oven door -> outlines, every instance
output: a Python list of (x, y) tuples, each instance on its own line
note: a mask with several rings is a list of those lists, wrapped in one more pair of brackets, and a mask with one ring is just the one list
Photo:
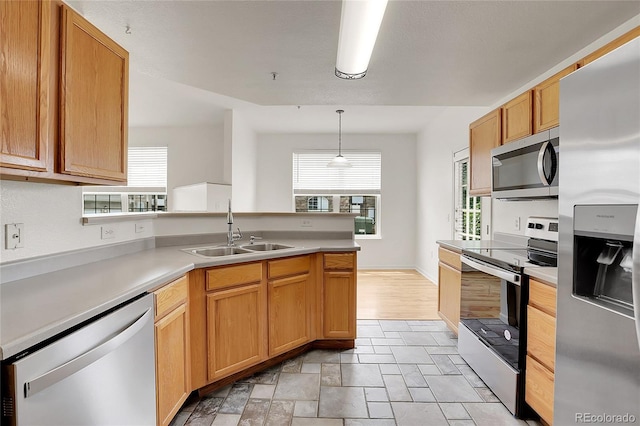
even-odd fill
[(507, 198), (526, 199), (544, 197), (557, 197), (558, 193), (559, 129), (555, 128), (502, 146), (492, 150), (492, 198), (502, 199)]
[[(476, 270), (501, 279), (500, 300), (500, 318), (462, 318), (459, 325), (458, 350), (460, 355), (501, 401), (516, 417), (525, 416), (524, 387), (524, 377), (521, 373), (525, 348), (522, 331), (522, 275), (499, 267), (477, 258), (468, 256), (463, 253), (460, 258), (462, 262)], [(525, 284), (525, 300), (527, 299)]]

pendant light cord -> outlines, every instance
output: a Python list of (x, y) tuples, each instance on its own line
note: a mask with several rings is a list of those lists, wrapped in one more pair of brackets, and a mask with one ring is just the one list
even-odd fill
[(339, 115), (339, 156), (343, 156), (341, 154), (341, 119), (342, 113), (345, 111), (341, 110), (338, 110), (336, 111)]

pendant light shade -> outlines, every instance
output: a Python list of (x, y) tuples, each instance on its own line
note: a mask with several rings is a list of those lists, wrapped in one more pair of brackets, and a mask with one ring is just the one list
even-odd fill
[(362, 79), (366, 74), (371, 56), (385, 11), (388, 0), (343, 0), (341, 18), (335, 74), (338, 78), (349, 79)]
[(327, 167), (340, 168), (348, 168), (353, 166), (341, 153), (341, 117), (345, 110), (338, 110), (336, 111), (339, 115), (339, 151), (338, 155), (331, 160), (327, 165)]

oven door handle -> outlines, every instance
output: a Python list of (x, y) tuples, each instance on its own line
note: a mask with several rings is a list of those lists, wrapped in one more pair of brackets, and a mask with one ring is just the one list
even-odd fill
[(516, 285), (520, 285), (520, 275), (518, 274), (503, 270), (487, 263), (474, 259), (472, 259), (464, 255), (461, 256), (461, 261), (467, 265), (475, 269), (485, 273), (489, 274), (505, 280)]

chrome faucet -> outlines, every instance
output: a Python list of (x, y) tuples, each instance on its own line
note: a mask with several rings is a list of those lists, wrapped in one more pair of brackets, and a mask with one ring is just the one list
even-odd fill
[(231, 208), (231, 201), (229, 198), (228, 208), (227, 221), (228, 227), (227, 242), (227, 246), (231, 247), (235, 245), (235, 241), (240, 240), (243, 236), (241, 232), (239, 226), (237, 229), (239, 233), (233, 233), (233, 216)]

